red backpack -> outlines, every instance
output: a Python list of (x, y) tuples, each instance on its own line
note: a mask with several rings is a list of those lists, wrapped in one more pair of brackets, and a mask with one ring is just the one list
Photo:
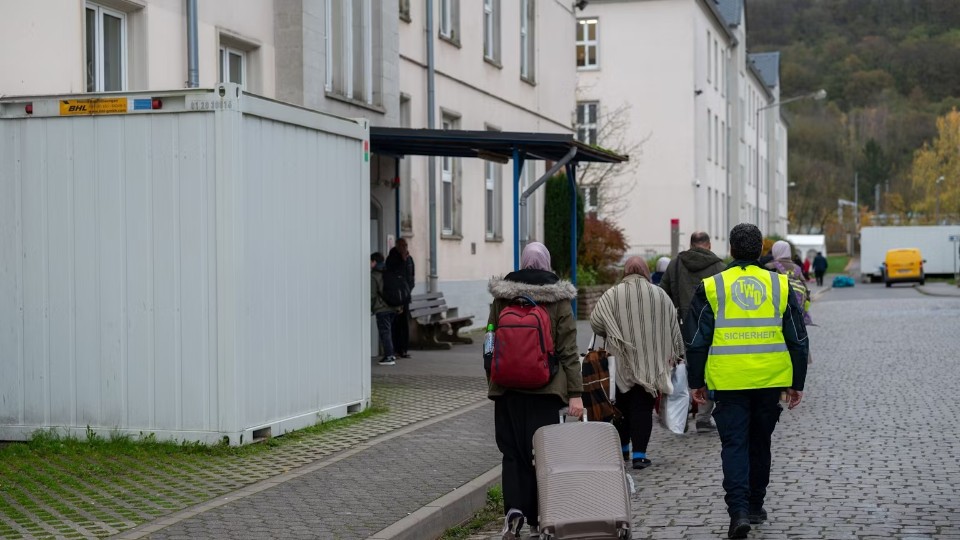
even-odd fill
[(506, 388), (525, 389), (535, 389), (545, 386), (558, 370), (554, 347), (550, 317), (546, 310), (528, 297), (517, 297), (499, 313), (495, 334), (495, 342), (490, 374), (491, 381)]

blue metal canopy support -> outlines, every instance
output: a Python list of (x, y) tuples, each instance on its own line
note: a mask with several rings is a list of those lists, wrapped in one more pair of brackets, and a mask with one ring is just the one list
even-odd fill
[(514, 146), (513, 153), (513, 223), (514, 253), (514, 271), (519, 270), (520, 260), (520, 201), (521, 197), (520, 186), (520, 180), (525, 162), (525, 153), (520, 152), (518, 148)]

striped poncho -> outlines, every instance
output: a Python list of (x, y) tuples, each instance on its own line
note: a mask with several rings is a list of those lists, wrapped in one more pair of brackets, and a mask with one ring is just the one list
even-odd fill
[(638, 384), (655, 396), (657, 390), (669, 395), (673, 390), (671, 383), (671, 367), (684, 353), (684, 347), (674, 305), (668, 295), (641, 275), (632, 274), (624, 277), (622, 281), (605, 292), (596, 305), (590, 317), (591, 327), (596, 334), (606, 337), (606, 348), (617, 358), (616, 382), (619, 392), (625, 392)]

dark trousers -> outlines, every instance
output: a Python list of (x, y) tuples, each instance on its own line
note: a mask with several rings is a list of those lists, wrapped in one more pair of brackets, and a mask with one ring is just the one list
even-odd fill
[(539, 395), (508, 392), (495, 400), (495, 431), (497, 446), (503, 455), (502, 464), (502, 486), (505, 512), (515, 508), (521, 511), (530, 525), (538, 525), (538, 504), (536, 474), (533, 462), (533, 436), (536, 430), (546, 425), (557, 424), (559, 420), (559, 411), (564, 405), (561, 399), (554, 395)]
[(616, 405), (625, 418), (617, 425), (622, 447), (632, 442), (632, 452), (641, 452), (646, 453), (652, 430), (652, 415), (655, 401), (655, 397), (648, 392), (641, 385), (636, 385), (625, 393), (618, 394)]
[(815, 274), (816, 282), (818, 286), (822, 286), (825, 273), (825, 271), (815, 271)]
[(758, 511), (762, 508), (770, 475), (771, 461), (771, 437), (780, 416), (782, 408), (779, 403), (781, 388), (713, 392), (716, 406), (713, 414), (722, 445), (721, 457), (724, 477), (723, 486), (726, 493), (725, 500), (731, 517), (741, 516), (753, 511)]
[(403, 311), (397, 314), (392, 326), (393, 345), (397, 355), (403, 355), (408, 353), (409, 349), (409, 304), (403, 305)]
[(396, 315), (395, 311), (376, 313), (376, 319), (379, 337), (384, 357), (395, 356), (391, 327)]

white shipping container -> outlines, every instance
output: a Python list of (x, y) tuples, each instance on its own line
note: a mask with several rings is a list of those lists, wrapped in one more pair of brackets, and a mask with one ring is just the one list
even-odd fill
[(156, 434), (157, 438), (242, 444), (366, 408), (370, 399), (369, 253), (369, 130), (365, 121), (336, 117), (246, 94), (233, 84), (214, 89), (0, 99), (0, 440), (24, 440), (36, 429), (55, 428), (82, 436), (88, 427), (99, 433)]
[(960, 225), (951, 226), (906, 226), (862, 227), (860, 236), (861, 256), (861, 276), (882, 278), (881, 265), (885, 259), (887, 251), (891, 249), (910, 248), (919, 249), (924, 260), (924, 271), (926, 275), (953, 274), (958, 264), (958, 244), (952, 241), (951, 237), (956, 236), (960, 237)]

